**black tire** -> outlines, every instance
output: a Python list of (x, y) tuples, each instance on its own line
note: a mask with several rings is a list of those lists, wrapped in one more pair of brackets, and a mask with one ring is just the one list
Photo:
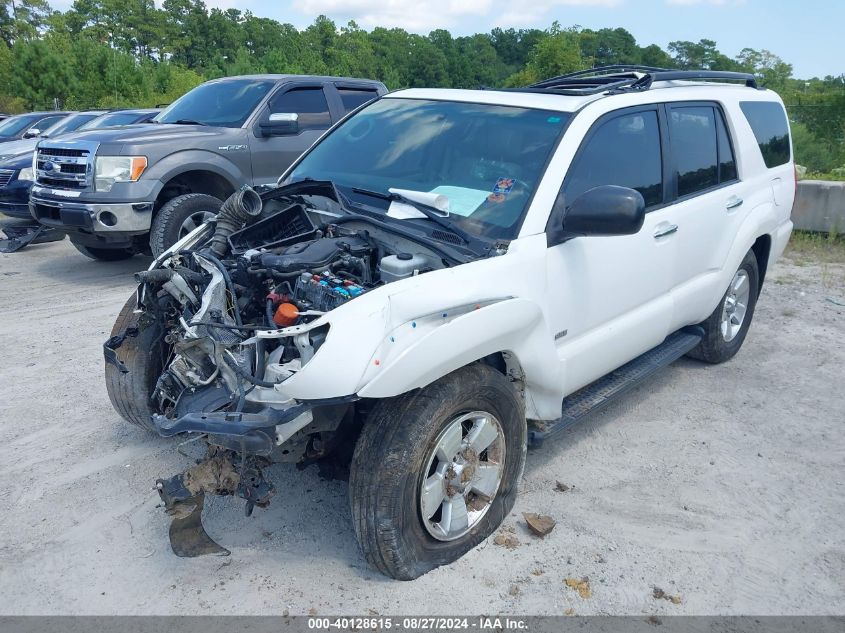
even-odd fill
[(130, 328), (138, 328), (138, 335), (134, 337), (126, 337), (120, 347), (115, 350), (118, 357), (128, 369), (128, 373), (122, 373), (113, 363), (105, 362), (105, 379), (108, 396), (116, 412), (128, 422), (136, 426), (151, 432), (156, 432), (150, 417), (154, 412), (151, 405), (150, 397), (163, 368), (166, 351), (158, 340), (159, 336), (158, 327), (144, 327), (140, 322), (140, 314), (135, 314), (136, 298), (134, 293), (120, 311), (111, 332), (111, 336), (118, 336)]
[[(370, 414), (356, 445), (350, 473), (350, 500), (354, 527), (358, 541), (368, 562), (384, 574), (400, 580), (411, 580), (435, 568), (455, 561), (494, 532), (512, 509), (524, 466), (527, 433), (523, 405), (515, 389), (505, 376), (490, 367), (479, 363), (458, 370), (420, 390), (377, 402)], [(452, 541), (438, 540), (431, 535), (423, 523), (420, 504), (420, 491), (429, 456), (440, 433), (459, 415), (471, 411), (483, 411), (493, 414), (500, 421), (505, 445), (505, 455), (500, 486), (486, 512), (466, 534)]]
[(733, 357), (740, 349), (744, 341), (751, 323), (756, 305), (759, 289), (759, 273), (757, 260), (753, 251), (749, 250), (745, 256), (737, 272), (745, 271), (748, 279), (749, 293), (745, 314), (739, 330), (731, 340), (726, 340), (722, 330), (722, 318), (726, 300), (731, 290), (730, 286), (709, 318), (699, 325), (704, 329), (705, 334), (700, 344), (687, 354), (691, 357), (709, 363), (722, 363)]
[(155, 216), (152, 222), (149, 241), (151, 250), (154, 257), (158, 256), (180, 239), (180, 231), (182, 226), (191, 216), (208, 213), (215, 215), (219, 212), (222, 201), (211, 195), (195, 193), (191, 193), (175, 197), (164, 204)]
[(134, 250), (130, 248), (103, 248), (91, 247), (80, 244), (71, 239), (72, 245), (82, 254), (92, 259), (100, 261), (122, 261), (131, 258), (136, 254)]

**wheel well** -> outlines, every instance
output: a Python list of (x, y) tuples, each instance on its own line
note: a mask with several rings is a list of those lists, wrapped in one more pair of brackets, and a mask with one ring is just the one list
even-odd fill
[(214, 172), (201, 170), (196, 170), (183, 173), (175, 176), (165, 183), (155, 203), (155, 212), (159, 209), (168, 201), (178, 196), (190, 193), (200, 193), (210, 195), (224, 200), (234, 192), (234, 188), (225, 178)]
[(752, 248), (757, 261), (759, 274), (758, 296), (762, 288), (766, 273), (771, 246), (771, 238), (767, 233), (757, 238)]

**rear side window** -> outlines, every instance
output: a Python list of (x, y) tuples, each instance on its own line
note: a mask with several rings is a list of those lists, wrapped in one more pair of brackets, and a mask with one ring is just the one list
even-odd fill
[(294, 88), (271, 98), (269, 105), (271, 113), (297, 113), (300, 130), (328, 128), (332, 124), (327, 101), (322, 88)]
[(788, 163), (791, 157), (790, 153), (789, 132), (785, 111), (778, 102), (741, 102), (740, 106), (751, 127), (760, 149), (766, 166), (771, 168)]
[(632, 188), (643, 194), (647, 207), (663, 203), (662, 162), (659, 127), (656, 111), (641, 111), (619, 116), (602, 123), (585, 142), (568, 173), (564, 187), (564, 194), (567, 207), (582, 193), (601, 185), (616, 185)]
[(713, 107), (696, 105), (695, 107), (674, 107), (670, 108), (669, 131), (672, 153), (678, 185), (678, 196), (682, 197), (719, 185), (717, 132)]
[(373, 90), (337, 88), (345, 111), (349, 112), (374, 99), (378, 96), (377, 92)]

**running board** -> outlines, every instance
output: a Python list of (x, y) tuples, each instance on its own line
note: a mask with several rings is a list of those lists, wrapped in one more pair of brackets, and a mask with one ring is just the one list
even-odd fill
[(533, 448), (541, 445), (544, 440), (560, 433), (628, 391), (644, 380), (681, 357), (698, 345), (703, 335), (703, 330), (695, 325), (676, 332), (667, 337), (661, 344), (594, 382), (564, 398), (562, 405), (562, 414), (559, 419), (551, 421), (531, 421), (528, 431), (528, 445)]

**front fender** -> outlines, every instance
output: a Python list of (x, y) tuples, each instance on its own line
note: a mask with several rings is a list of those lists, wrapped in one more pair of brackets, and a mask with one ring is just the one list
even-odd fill
[[(526, 391), (540, 393), (559, 389), (559, 361), (555, 354), (553, 340), (540, 307), (530, 299), (506, 298), (447, 310), (406, 322), (393, 329), (378, 348), (357, 392), (360, 397), (384, 398), (396, 396), (416, 388), (420, 388), (461, 367), (493, 353), (507, 351), (515, 355), (525, 373)], [(528, 417), (541, 417), (530, 401), (526, 402)]]
[(156, 197), (168, 181), (181, 174), (193, 171), (202, 171), (211, 172), (226, 180), (235, 191), (242, 184), (251, 182), (250, 174), (243, 174), (233, 163), (214, 153), (206, 150), (191, 149), (175, 152), (164, 157), (153, 165), (143, 177), (158, 180), (155, 191)]

